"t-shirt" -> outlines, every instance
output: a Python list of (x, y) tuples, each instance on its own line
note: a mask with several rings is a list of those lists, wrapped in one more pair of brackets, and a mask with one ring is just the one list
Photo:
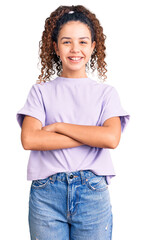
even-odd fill
[[(33, 84), (30, 90), (24, 105), (17, 113), (16, 118), (21, 128), (22, 124), (25, 115), (33, 117), (41, 121), (42, 127), (57, 122), (61, 122), (81, 125), (102, 126), (105, 121), (106, 120), (112, 117), (119, 116), (121, 121), (121, 131), (123, 132), (131, 116), (122, 108), (119, 96), (116, 89), (112, 86), (105, 83), (98, 82), (90, 78), (72, 78), (56, 77), (55, 79), (47, 82)], [(27, 169), (27, 180), (32, 180), (43, 179), (59, 172), (70, 172), (82, 170), (90, 170), (97, 175), (101, 175), (106, 176), (107, 183), (110, 184), (110, 178), (116, 175), (114, 169), (110, 153), (108, 148), (104, 148), (92, 147), (88, 145), (82, 145), (80, 146), (63, 149), (49, 150), (45, 151), (31, 150), (30, 153)]]

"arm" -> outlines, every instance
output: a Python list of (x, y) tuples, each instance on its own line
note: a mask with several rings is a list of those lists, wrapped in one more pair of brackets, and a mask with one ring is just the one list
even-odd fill
[(108, 119), (104, 122), (103, 126), (92, 126), (78, 125), (66, 123), (57, 123), (56, 132), (58, 132), (70, 137), (86, 145), (93, 146), (91, 147), (108, 148), (112, 148), (112, 149), (116, 148), (119, 143), (121, 134), (121, 125), (120, 118), (118, 117), (113, 117)]
[(21, 139), (22, 145), (25, 150), (39, 150), (43, 151), (50, 150), (66, 148), (70, 148), (79, 146), (85, 144), (78, 142), (80, 141), (75, 140), (68, 136), (66, 136), (62, 134), (51, 131), (50, 132), (42, 129), (42, 123), (37, 119), (26, 115), (23, 121), (21, 135)]

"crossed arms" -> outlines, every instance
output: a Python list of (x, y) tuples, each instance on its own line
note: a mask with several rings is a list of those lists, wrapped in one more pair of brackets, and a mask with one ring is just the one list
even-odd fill
[(119, 143), (121, 135), (121, 123), (119, 117), (113, 117), (108, 119), (104, 122), (103, 126), (95, 126), (79, 125), (61, 122), (59, 122), (42, 127), (42, 123), (37, 119), (29, 116), (25, 116), (22, 126), (21, 135), (21, 139), (22, 145), (25, 150), (40, 150), (42, 151), (59, 149), (76, 147), (82, 145), (88, 145), (92, 147), (106, 148), (110, 148), (112, 149), (116, 148)]

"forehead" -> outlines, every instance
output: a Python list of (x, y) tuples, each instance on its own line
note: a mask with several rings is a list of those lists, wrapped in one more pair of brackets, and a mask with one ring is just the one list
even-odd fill
[(87, 25), (86, 24), (79, 21), (70, 21), (66, 23), (62, 26), (62, 27), (59, 33), (59, 38), (60, 38), (64, 37), (62, 36), (74, 38), (75, 37), (89, 37), (90, 39), (91, 35), (90, 31)]

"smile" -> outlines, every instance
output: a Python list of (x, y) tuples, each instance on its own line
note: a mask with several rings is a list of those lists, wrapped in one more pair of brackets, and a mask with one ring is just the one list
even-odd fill
[(72, 62), (76, 62), (76, 63), (81, 61), (83, 58), (84, 57), (68, 57), (68, 59)]

